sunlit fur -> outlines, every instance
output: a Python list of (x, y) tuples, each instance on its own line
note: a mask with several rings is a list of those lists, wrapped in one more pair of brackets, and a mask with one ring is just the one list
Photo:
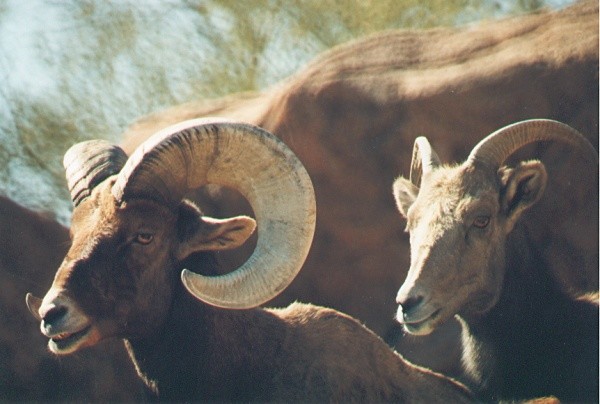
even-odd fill
[(529, 239), (526, 221), (518, 218), (539, 199), (544, 191), (546, 175), (543, 165), (538, 161), (521, 163), (514, 168), (503, 168), (497, 173), (475, 166), (442, 166), (423, 179), (422, 187), (418, 190), (405, 178), (398, 178), (393, 186), (399, 211), (406, 217), (411, 246), (411, 264), (406, 280), (399, 291), (397, 300), (400, 305), (397, 316), (407, 332), (425, 335), (455, 315), (462, 325), (463, 365), (466, 381), (484, 400), (519, 399), (551, 395), (566, 400), (596, 400), (598, 392), (598, 300), (574, 299), (560, 287), (540, 257), (535, 244)]
[[(351, 317), (330, 309), (297, 303), (283, 309), (232, 310), (216, 308), (201, 302), (186, 292), (178, 277), (183, 267), (205, 274), (215, 274), (213, 253), (197, 251), (240, 245), (254, 229), (254, 222), (248, 218), (233, 218), (220, 221), (204, 218), (193, 204), (184, 201), (174, 211), (149, 200), (131, 200), (118, 206), (110, 191), (110, 177), (74, 210), (71, 231), (73, 243), (39, 309), (42, 330), (50, 339), (50, 349), (59, 354), (69, 353), (109, 337), (122, 337), (139, 375), (157, 398), (168, 401), (225, 401), (404, 402), (425, 401), (468, 402), (471, 396), (463, 386), (440, 375), (412, 365), (390, 349), (382, 340)], [(80, 336), (64, 325), (75, 322), (91, 327), (91, 333)]]

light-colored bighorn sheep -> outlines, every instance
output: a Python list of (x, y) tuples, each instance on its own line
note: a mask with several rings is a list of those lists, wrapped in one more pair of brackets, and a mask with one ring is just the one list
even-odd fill
[[(366, 402), (432, 400), (468, 402), (470, 395), (463, 386), (436, 373), (411, 365), (357, 321), (334, 310), (296, 303), (282, 309), (255, 308), (280, 293), (300, 270), (312, 240), (315, 221), (315, 202), (311, 181), (298, 159), (284, 144), (268, 132), (251, 125), (219, 120), (192, 120), (168, 128), (151, 137), (128, 158), (120, 148), (103, 141), (90, 141), (75, 145), (66, 153), (64, 161), (74, 207), (71, 230), (72, 245), (43, 301), (28, 294), (28, 307), (41, 321), (41, 330), (48, 338), (51, 352), (66, 355), (110, 337), (122, 337), (141, 378), (162, 401), (362, 401)], [(205, 218), (193, 204), (183, 198), (189, 190), (213, 182), (240, 190), (253, 207), (259, 232), (256, 250), (240, 268), (226, 275), (210, 276), (213, 252), (241, 245), (255, 229), (255, 220), (245, 216), (223, 219)]]
[(598, 170), (598, 155), (586, 139), (569, 126), (550, 120), (530, 120), (507, 126), (484, 139), (474, 148), (465, 162), (459, 165), (442, 165), (426, 139), (422, 136), (415, 141), (410, 179), (398, 178), (393, 187), (398, 208), (407, 221), (411, 247), (411, 265), (405, 281), (397, 294), (398, 311), (397, 319), (410, 334), (426, 334), (453, 316), (458, 316), (462, 328), (463, 364), (470, 386), (485, 399), (520, 399), (549, 395), (568, 400), (586, 401), (598, 399), (598, 299), (575, 299), (564, 291), (541, 260), (536, 245), (529, 240), (526, 223), (518, 218), (541, 198), (547, 182), (547, 171), (541, 161), (524, 161), (511, 168), (504, 165), (508, 157), (525, 145), (543, 141), (563, 142), (581, 151), (581, 158), (588, 162), (590, 170)]

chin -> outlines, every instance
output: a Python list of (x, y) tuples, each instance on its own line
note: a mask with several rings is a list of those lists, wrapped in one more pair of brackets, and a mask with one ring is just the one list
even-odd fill
[(70, 333), (65, 333), (59, 334), (51, 338), (48, 343), (48, 347), (51, 352), (57, 355), (67, 355), (75, 352), (83, 348), (97, 344), (101, 339), (100, 334), (96, 328), (92, 326), (88, 326), (78, 332)]

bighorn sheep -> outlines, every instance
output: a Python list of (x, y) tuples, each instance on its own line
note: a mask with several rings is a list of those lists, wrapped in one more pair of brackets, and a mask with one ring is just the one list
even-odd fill
[[(311, 245), (315, 221), (315, 201), (310, 178), (295, 155), (272, 134), (249, 124), (204, 119), (184, 122), (155, 134), (128, 158), (120, 148), (99, 140), (76, 144), (66, 153), (64, 161), (74, 207), (71, 230), (72, 245), (43, 301), (28, 294), (27, 305), (40, 320), (42, 333), (49, 338), (49, 349), (56, 354), (67, 354), (110, 337), (122, 337), (141, 378), (162, 400), (321, 401), (392, 401), (430, 400), (469, 401), (470, 394), (463, 386), (440, 375), (409, 364), (354, 319), (333, 310), (296, 303), (284, 309), (255, 309), (285, 288), (297, 274)], [(241, 267), (226, 275), (209, 276), (212, 252), (240, 246), (254, 230), (255, 220), (242, 216), (226, 219), (205, 218), (193, 204), (183, 198), (188, 191), (211, 182), (237, 188), (253, 206), (259, 235), (255, 251)]]
[(563, 290), (540, 259), (535, 245), (528, 238), (526, 220), (518, 220), (524, 212), (538, 201), (544, 192), (548, 177), (544, 164), (539, 161), (522, 161), (512, 168), (504, 165), (508, 157), (525, 145), (543, 141), (558, 141), (576, 147), (589, 164), (590, 170), (598, 170), (598, 155), (586, 139), (571, 127), (552, 120), (531, 120), (517, 123), (499, 130), (481, 141), (462, 165), (443, 166), (425, 137), (416, 138), (409, 180), (401, 177), (394, 182), (393, 190), (399, 211), (407, 220), (407, 229), (410, 234), (411, 260), (409, 272), (397, 295), (397, 319), (410, 334), (424, 335), (455, 315), (462, 326), (463, 367), (469, 385), (482, 399), (520, 399), (550, 395), (566, 400), (593, 401), (598, 399), (598, 299), (574, 299)]

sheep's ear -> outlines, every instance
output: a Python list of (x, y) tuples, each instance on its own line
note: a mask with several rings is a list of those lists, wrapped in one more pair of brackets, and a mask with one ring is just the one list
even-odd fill
[(256, 227), (256, 221), (250, 217), (244, 216), (240, 216), (223, 219), (217, 219), (201, 215), (199, 211), (188, 207), (181, 210), (178, 226), (179, 246), (177, 250), (177, 257), (180, 261), (195, 252), (204, 251), (211, 251), (232, 249), (241, 246), (250, 236), (254, 231)]
[(393, 192), (397, 207), (400, 213), (406, 218), (408, 211), (410, 207), (414, 202), (419, 192), (419, 188), (415, 186), (412, 182), (403, 177), (398, 177), (395, 181), (393, 185)]
[(536, 161), (521, 162), (514, 168), (501, 168), (499, 172), (502, 184), (502, 188), (500, 196), (500, 206), (507, 219), (509, 231), (524, 211), (536, 203), (542, 197), (547, 181), (547, 173), (543, 163)]

